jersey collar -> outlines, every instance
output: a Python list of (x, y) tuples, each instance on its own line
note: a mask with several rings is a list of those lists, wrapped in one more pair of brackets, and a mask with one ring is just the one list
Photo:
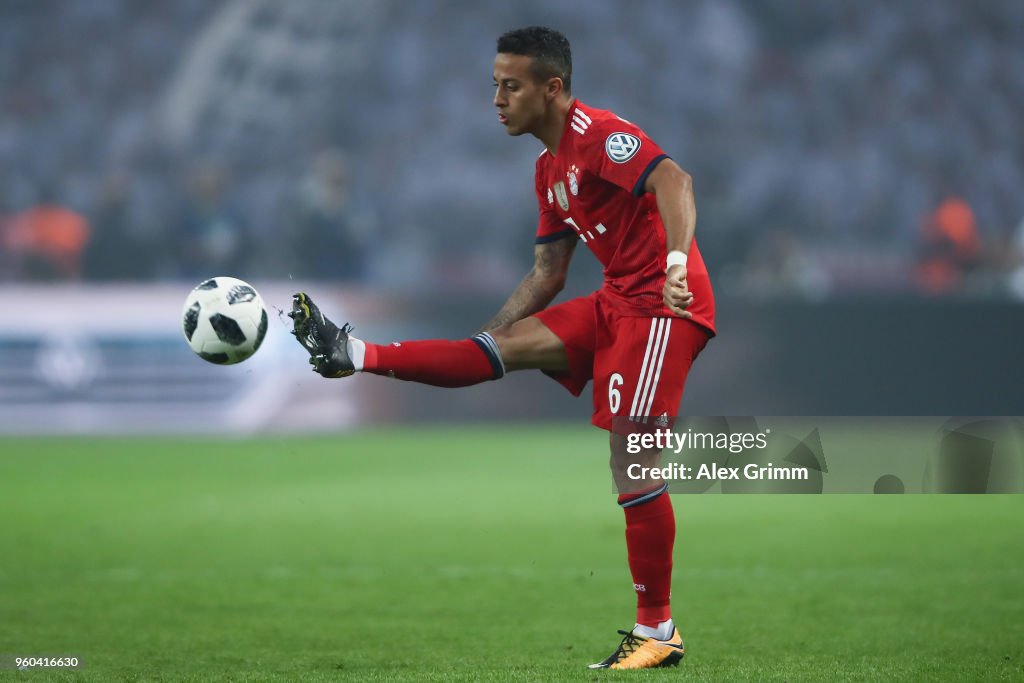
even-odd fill
[[(559, 154), (563, 149), (565, 143), (572, 138), (568, 134), (574, 113), (581, 104), (582, 104), (579, 99), (574, 97), (567, 112), (563, 125), (563, 129), (560, 136), (558, 146)], [(558, 153), (552, 154), (548, 151), (552, 158), (556, 157)]]

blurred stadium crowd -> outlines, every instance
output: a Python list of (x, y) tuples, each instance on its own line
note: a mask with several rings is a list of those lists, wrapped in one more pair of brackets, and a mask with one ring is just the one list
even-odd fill
[[(542, 22), (562, 29), (574, 44), (576, 93), (589, 104), (614, 110), (645, 128), (695, 178), (701, 244), (719, 288), (742, 295), (810, 297), (872, 293), (1024, 297), (1024, 4), (1018, 0), (821, 3), (810, 0), (582, 1), (505, 3), (329, 0), (180, 0), (142, 3), (125, 0), (7, 0), (0, 9), (0, 281), (196, 279), (216, 274), (337, 279), (446, 292), (465, 286), (496, 293), (509, 289), (530, 264), (535, 213), (531, 174), (540, 143), (508, 140), (493, 114), (490, 71), (495, 37), (507, 28)], [(596, 266), (583, 266), (596, 285)]]

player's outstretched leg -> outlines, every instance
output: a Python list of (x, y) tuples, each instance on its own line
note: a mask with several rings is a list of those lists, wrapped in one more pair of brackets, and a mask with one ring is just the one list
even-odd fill
[(299, 292), (293, 296), (293, 333), (310, 355), (310, 362), (318, 373), (327, 378), (344, 377), (360, 371), (442, 387), (464, 387), (503, 377), (505, 366), (494, 338), (489, 333), (481, 333), (469, 339), (455, 341), (443, 340), (406, 341), (385, 345), (367, 343), (352, 336), (352, 327), (348, 324), (338, 327), (323, 315), (307, 294)]

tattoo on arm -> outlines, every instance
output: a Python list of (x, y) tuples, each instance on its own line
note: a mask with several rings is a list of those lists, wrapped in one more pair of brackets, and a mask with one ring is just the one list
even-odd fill
[(511, 324), (545, 308), (562, 289), (572, 254), (578, 240), (573, 236), (555, 242), (536, 245), (535, 250), (535, 264), (493, 319), (480, 330), (487, 331)]

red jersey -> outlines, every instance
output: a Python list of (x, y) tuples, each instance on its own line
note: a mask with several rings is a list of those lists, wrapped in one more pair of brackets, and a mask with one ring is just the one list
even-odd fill
[[(599, 295), (621, 315), (635, 317), (674, 317), (662, 302), (667, 252), (665, 234), (654, 196), (644, 192), (645, 181), (657, 164), (668, 156), (640, 128), (608, 111), (591, 108), (576, 100), (569, 111), (556, 156), (545, 150), (537, 160), (535, 182), (540, 214), (536, 242), (542, 244), (575, 235), (586, 244), (603, 265), (605, 281)], [(688, 310), (696, 323), (714, 332), (714, 298), (706, 267), (694, 239), (688, 253), (687, 284), (695, 299)]]

